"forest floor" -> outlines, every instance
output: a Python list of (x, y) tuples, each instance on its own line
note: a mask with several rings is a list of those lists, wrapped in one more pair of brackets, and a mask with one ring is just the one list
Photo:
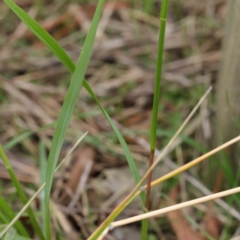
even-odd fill
[[(209, 87), (213, 85), (213, 91), (187, 126), (169, 153), (154, 171), (154, 179), (212, 149), (214, 145), (214, 97), (221, 57), (221, 46), (226, 16), (225, 0), (181, 1), (174, 0), (170, 3), (167, 19), (157, 136), (157, 147), (159, 151), (164, 147), (199, 100)], [(41, 140), (48, 151), (64, 98), (72, 75), (10, 10), (2, 1), (0, 7), (0, 134), (0, 141), (6, 150), (17, 176), (30, 198), (40, 184), (40, 154), (39, 147)], [(140, 3), (116, 1), (106, 3), (99, 26), (90, 63), (85, 77), (102, 104), (116, 124), (126, 141), (142, 175), (148, 167), (149, 148), (149, 136), (158, 42), (160, 1), (156, 2), (151, 14), (144, 13)], [(53, 239), (86, 239), (133, 187), (134, 182), (122, 149), (113, 131), (96, 104), (82, 87), (68, 130), (61, 154), (62, 159), (83, 133), (89, 132), (79, 146), (65, 162), (60, 170), (56, 173), (51, 198), (51, 203), (54, 213), (52, 217), (53, 227)], [(149, 239), (183, 240), (190, 239), (230, 239), (236, 234), (240, 213), (235, 207), (237, 200), (231, 196), (213, 203), (201, 204), (157, 218), (150, 219)], [(59, 43), (76, 63), (96, 7), (95, 1), (80, 4), (74, 1), (53, 0), (49, 1), (17, 0), (18, 4), (44, 27)], [(232, 187), (232, 183), (227, 180), (224, 164), (210, 159), (185, 173), (152, 189), (151, 210), (158, 209), (176, 202), (181, 202), (207, 195), (211, 192), (218, 192)], [(3, 164), (0, 161), (0, 193), (17, 213), (22, 207)], [(105, 237), (110, 240), (140, 239), (140, 222), (115, 229)], [(125, 218), (141, 213), (140, 200), (136, 199), (118, 218)], [(21, 220), (24, 224), (28, 220), (22, 216)], [(36, 199), (35, 208), (40, 204)]]

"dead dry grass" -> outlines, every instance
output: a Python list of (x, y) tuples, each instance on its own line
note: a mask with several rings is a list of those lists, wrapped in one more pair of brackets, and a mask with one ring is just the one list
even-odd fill
[[(132, 9), (130, 4), (119, 2), (106, 3), (99, 27), (96, 42), (86, 77), (93, 90), (123, 133), (142, 173), (146, 170), (149, 148), (148, 137), (151, 115), (151, 111), (159, 21), (156, 15), (150, 16), (136, 9)], [(70, 75), (65, 69), (10, 11), (1, 11), (0, 20), (1, 24), (0, 61), (0, 94), (1, 108), (0, 141), (4, 145), (26, 132), (30, 132), (28, 136), (11, 148), (8, 153), (20, 181), (40, 185), (38, 169), (39, 142), (41, 138), (49, 149), (54, 128), (45, 126), (55, 122), (59, 114), (69, 81)], [(52, 217), (55, 234), (63, 232), (67, 239), (86, 239), (95, 228), (112, 210), (134, 185), (133, 181), (122, 151), (107, 122), (86, 92), (82, 89), (68, 132), (62, 155), (63, 156), (83, 132), (89, 131), (84, 144), (75, 151), (64, 164), (56, 176), (52, 197), (51, 206), (55, 213)], [(208, 87), (216, 82), (221, 56), (220, 50), (225, 14), (224, 1), (191, 1), (171, 1), (166, 33), (161, 105), (159, 116), (160, 129), (165, 129), (171, 133), (193, 108), (197, 100)], [(78, 5), (61, 1), (49, 3), (42, 9), (30, 1), (18, 1), (32, 17), (39, 19), (41, 23), (67, 51), (72, 58), (76, 60), (94, 12), (95, 4)], [(186, 128), (184, 135), (192, 138), (207, 148), (213, 134), (210, 120), (213, 110), (212, 102), (208, 101)], [(196, 171), (185, 173), (180, 177), (180, 199), (187, 200), (209, 194), (210, 190), (203, 185), (201, 177), (197, 173), (208, 166), (199, 166)], [(180, 144), (183, 140), (179, 139), (169, 155), (154, 172), (155, 178), (199, 155), (199, 151)], [(168, 220), (151, 220), (152, 232), (159, 239), (174, 239), (178, 233), (169, 216)], [(224, 213), (226, 209), (233, 219), (240, 220), (240, 213), (222, 200), (217, 200), (215, 206), (211, 208), (212, 214), (218, 218), (218, 227), (230, 222)], [(139, 225), (134, 225), (110, 232), (106, 239), (120, 239), (127, 235), (132, 239), (138, 239)], [(165, 205), (166, 201), (159, 200), (159, 196), (165, 196), (172, 187), (167, 185), (162, 190), (162, 186), (153, 189), (152, 210)], [(204, 216), (208, 210), (207, 206), (202, 204), (185, 212), (198, 223), (205, 219), (198, 214)], [(3, 197), (12, 193), (4, 166), (0, 164), (0, 176), (5, 187), (2, 193)], [(136, 199), (120, 217), (124, 218), (140, 213), (140, 203)], [(158, 136), (159, 150), (163, 147), (167, 137)], [(28, 183), (25, 188), (27, 193), (32, 194)], [(5, 3), (0, 3), (0, 9), (6, 9)]]

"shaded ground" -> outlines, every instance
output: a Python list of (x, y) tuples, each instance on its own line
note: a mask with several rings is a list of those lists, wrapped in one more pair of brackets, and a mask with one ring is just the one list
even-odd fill
[[(39, 183), (39, 143), (41, 139), (49, 150), (55, 123), (58, 117), (71, 76), (64, 66), (38, 41), (4, 4), (0, 3), (1, 14), (0, 71), (0, 117), (0, 140), (6, 148), (19, 179), (24, 183), (26, 192), (30, 195)], [(140, 6), (122, 2), (105, 4), (90, 64), (88, 68), (86, 78), (103, 105), (124, 135), (132, 153), (142, 173), (146, 170), (149, 150), (148, 139), (150, 124), (159, 24), (158, 14), (160, 6), (158, 1), (153, 15), (147, 15), (140, 10)], [(88, 131), (88, 135), (56, 175), (52, 196), (53, 224), (56, 235), (69, 239), (86, 239), (96, 227), (112, 210), (133, 186), (132, 178), (122, 151), (112, 130), (96, 105), (84, 89), (82, 89), (68, 131), (62, 154), (62, 158), (83, 133)], [(158, 148), (162, 149), (187, 115), (207, 89), (216, 82), (221, 54), (220, 50), (225, 14), (224, 1), (171, 1), (167, 24), (162, 87), (160, 101), (158, 139)], [(40, 5), (30, 1), (17, 1), (29, 14), (40, 22), (64, 48), (76, 62), (95, 9), (95, 3), (76, 4), (72, 2), (52, 1)], [(180, 165), (196, 157), (210, 149), (209, 144), (213, 134), (212, 125), (209, 119), (213, 114), (214, 110), (212, 103), (213, 94), (205, 103), (186, 129), (182, 137), (175, 145), (169, 156), (154, 172), (157, 177), (175, 167), (174, 163)], [(236, 227), (236, 219), (240, 220), (240, 215), (236, 210), (231, 216), (227, 216), (223, 200), (214, 205), (202, 205), (184, 211), (188, 226), (200, 235), (198, 239), (207, 239), (207, 232), (216, 238), (227, 239), (232, 236)], [(173, 201), (183, 201), (209, 194), (201, 181), (211, 190), (219, 191), (224, 188), (221, 180), (215, 176), (207, 184), (205, 180), (211, 170), (207, 163), (194, 168), (189, 173), (153, 189), (152, 209), (160, 208), (171, 202), (168, 195), (179, 179), (180, 188), (179, 199), (172, 197)], [(171, 216), (150, 220), (151, 239), (182, 239)], [(21, 207), (17, 201), (3, 165), (0, 162), (1, 192), (12, 203), (13, 209), (17, 210)], [(136, 224), (112, 231), (105, 239), (139, 239), (140, 225)], [(142, 212), (137, 199), (121, 216), (122, 219)], [(184, 217), (180, 214), (178, 222), (180, 227)], [(229, 222), (232, 217), (235, 223)], [(207, 229), (204, 225), (213, 226)]]

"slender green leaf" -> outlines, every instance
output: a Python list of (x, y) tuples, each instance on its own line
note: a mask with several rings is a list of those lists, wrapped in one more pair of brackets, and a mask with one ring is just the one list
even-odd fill
[[(11, 221), (15, 216), (14, 212), (12, 210), (4, 199), (0, 196), (0, 209), (3, 214)], [(25, 228), (20, 221), (17, 221), (15, 224), (15, 228), (17, 229), (20, 234), (26, 237), (29, 237), (29, 235), (26, 230)]]
[[(92, 90), (87, 82), (86, 81), (85, 88), (87, 90), (98, 105), (106, 118), (110, 124), (116, 135), (125, 153), (130, 168), (136, 182), (139, 182), (140, 180), (140, 175), (135, 163), (132, 157), (128, 147), (123, 137), (117, 128), (114, 123), (105, 110), (100, 103), (98, 99)], [(145, 201), (144, 196), (144, 195), (142, 195), (142, 196), (143, 205)]]
[[(40, 179), (41, 185), (45, 183), (46, 175), (47, 164), (47, 160), (46, 149), (44, 144), (42, 140), (40, 142), (40, 147), (39, 145), (40, 151)], [(40, 194), (40, 205), (42, 220), (42, 226), (44, 234), (46, 233), (45, 224), (45, 214), (46, 210), (45, 205), (45, 191), (42, 191)]]
[(44, 125), (34, 131), (26, 131), (16, 137), (15, 137), (10, 140), (5, 144), (4, 145), (3, 147), (5, 151), (8, 150), (9, 150), (16, 145), (25, 139), (29, 137), (36, 132), (37, 132), (47, 129), (56, 125), (56, 122), (55, 121), (49, 124)]
[[(8, 223), (8, 221), (6, 217), (3, 213), (3, 212), (0, 211), (0, 223)], [(0, 226), (1, 226), (1, 225), (0, 224)]]
[(45, 196), (46, 216), (46, 233), (47, 239), (51, 240), (50, 214), (49, 205), (50, 193), (55, 170), (60, 152), (65, 136), (68, 126), (72, 116), (84, 77), (85, 73), (87, 69), (91, 54), (94, 42), (98, 24), (99, 20), (101, 16), (104, 0), (100, 0), (95, 13), (88, 33), (84, 43), (83, 48), (81, 53), (75, 70), (69, 87), (63, 104), (54, 134), (48, 160), (46, 178)]
[[(158, 113), (159, 104), (160, 88), (161, 82), (162, 66), (163, 56), (164, 44), (165, 32), (166, 20), (168, 5), (168, 0), (163, 0), (162, 3), (161, 11), (160, 16), (160, 27), (158, 43), (158, 53), (155, 78), (154, 93), (153, 106), (151, 122), (150, 139), (150, 148), (149, 163), (149, 167), (150, 169), (153, 163), (156, 144), (156, 133), (157, 129)], [(149, 210), (150, 202), (151, 190), (151, 186), (150, 184), (152, 180), (152, 172), (151, 172), (148, 177), (148, 184), (146, 202), (146, 209)], [(144, 225), (145, 233), (143, 229), (141, 235), (141, 240), (146, 240), (147, 236), (148, 226)], [(145, 0), (147, 11), (151, 11), (151, 1), (147, 0)]]
[(18, 220), (23, 213), (24, 212), (27, 210), (32, 202), (36, 197), (42, 190), (45, 186), (45, 183), (44, 183), (31, 198), (24, 206), (21, 210), (14, 218), (4, 229), (4, 230), (0, 232), (0, 239), (2, 239), (2, 238), (13, 226)]
[[(11, 178), (11, 180), (15, 187), (20, 198), (20, 199), (24, 205), (28, 202), (27, 198), (16, 176), (9, 160), (6, 155), (2, 146), (1, 144), (0, 146), (0, 157), (2, 160)], [(28, 207), (27, 212), (31, 222), (36, 232), (41, 240), (45, 240), (45, 239), (42, 232), (40, 227), (36, 219), (33, 211), (31, 207)]]
[(61, 47), (38, 23), (34, 20), (23, 10), (11, 0), (3, 0), (19, 18), (27, 25), (29, 29), (31, 29), (34, 33), (42, 42), (47, 43), (48, 48), (60, 59), (64, 59), (64, 64), (70, 69), (74, 70), (75, 67), (74, 64), (70, 58), (65, 51), (63, 51)]
[[(29, 28), (47, 47), (52, 51), (69, 70), (73, 73), (75, 69), (75, 65), (69, 57), (56, 41), (35, 21), (25, 12), (21, 9), (15, 4), (14, 4), (12, 0), (4, 0), (8, 5), (15, 13)], [(99, 101), (89, 85), (84, 78), (83, 85), (85, 88), (96, 102), (102, 111), (104, 115), (107, 119), (114, 131), (124, 151), (129, 165), (133, 175), (136, 182), (140, 182), (140, 175), (126, 143), (124, 139), (119, 131), (111, 119), (108, 114), (101, 105)], [(140, 194), (143, 206), (144, 206), (145, 200), (145, 193)]]
[[(146, 219), (142, 221), (141, 222), (141, 240), (147, 240), (148, 238), (148, 220)], [(148, 213), (147, 212), (145, 209), (144, 213)]]
[[(55, 39), (53, 39), (51, 35), (39, 24), (34, 20), (11, 0), (4, 0), (5, 2), (12, 10), (28, 27), (54, 54), (69, 70), (73, 73), (75, 69), (75, 65), (70, 58), (58, 43)], [(126, 143), (124, 139), (119, 131), (111, 119), (108, 114), (102, 106), (86, 80), (84, 78), (83, 85), (84, 87), (95, 101), (108, 121), (116, 135), (124, 151), (129, 165), (133, 175), (136, 182), (139, 182), (140, 178), (140, 175)], [(145, 198), (144, 200), (145, 193), (141, 194), (142, 203), (144, 206)]]
[(168, 0), (162, 0), (162, 5), (160, 17), (160, 27), (158, 43), (158, 55), (156, 69), (155, 83), (154, 90), (154, 95), (153, 106), (151, 127), (150, 144), (151, 150), (155, 151), (156, 145), (156, 131), (157, 127), (158, 111), (159, 101), (160, 91), (160, 87), (162, 70), (163, 52), (164, 46), (165, 30), (166, 24), (166, 20), (168, 5)]
[(28, 132), (25, 132), (16, 137), (15, 137), (10, 141), (3, 146), (5, 150), (8, 150), (14, 146), (18, 143), (25, 139), (29, 137), (32, 133), (31, 131), (26, 131)]
[(13, 228), (11, 228), (6, 235), (4, 239), (5, 240), (14, 240), (16, 236), (16, 230)]

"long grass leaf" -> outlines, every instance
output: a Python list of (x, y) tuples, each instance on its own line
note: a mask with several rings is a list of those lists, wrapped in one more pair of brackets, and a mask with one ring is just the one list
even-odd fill
[(75, 67), (74, 64), (70, 58), (65, 51), (63, 51), (60, 45), (51, 37), (49, 33), (42, 28), (40, 24), (39, 24), (29, 16), (26, 12), (13, 2), (13, 0), (3, 0), (19, 18), (26, 24), (28, 28), (32, 30), (37, 37), (43, 42), (48, 44), (48, 48), (53, 52), (54, 52), (56, 56), (60, 59), (64, 59), (64, 64), (70, 69), (74, 70)]
[(82, 84), (84, 77), (85, 73), (87, 69), (91, 54), (94, 42), (98, 24), (101, 16), (104, 0), (100, 0), (96, 9), (89, 31), (86, 38), (75, 70), (69, 87), (63, 104), (54, 134), (48, 160), (46, 178), (45, 198), (46, 214), (46, 233), (47, 239), (51, 239), (50, 214), (49, 207), (50, 193), (54, 175), (54, 171), (56, 167), (58, 159), (69, 123), (71, 119)]
[[(40, 179), (41, 185), (45, 182), (46, 176), (47, 159), (46, 150), (45, 146), (42, 140), (41, 139), (39, 147), (40, 157)], [(46, 233), (45, 224), (45, 215), (46, 211), (45, 204), (45, 193), (43, 190), (40, 194), (40, 208), (42, 220), (42, 226), (44, 235)]]
[[(25, 205), (21, 210), (12, 220), (2, 232), (0, 232), (0, 238), (6, 234), (10, 228), (14, 226), (13, 225), (17, 223), (19, 218), (28, 207), (38, 194), (42, 191), (46, 184), (45, 182), (44, 182), (37, 191), (32, 197)], [(55, 170), (55, 172), (60, 168), (62, 164), (65, 160), (74, 150), (87, 134), (87, 131), (86, 133), (82, 135), (79, 139), (70, 150), (61, 162), (57, 167)], [(23, 237), (22, 237), (21, 239), (27, 239)], [(19, 235), (18, 237), (17, 235), (18, 239), (20, 239)], [(0, 199), (1, 200), (1, 197)], [(4, 203), (4, 200), (3, 201)], [(0, 202), (1, 204), (1, 201)]]
[[(1, 211), (4, 215), (6, 217), (11, 221), (15, 216), (15, 214), (9, 206), (7, 202), (0, 196), (0, 209)], [(22, 236), (29, 237), (29, 235), (26, 230), (25, 228), (20, 221), (17, 221), (14, 226)]]
[[(166, 19), (168, 7), (168, 0), (163, 0), (162, 3), (161, 11), (160, 16), (160, 27), (158, 43), (158, 53), (155, 78), (154, 93), (153, 106), (151, 122), (150, 137), (150, 146), (149, 165), (149, 169), (152, 167), (155, 153), (156, 143), (156, 134), (157, 130), (158, 112), (159, 105), (160, 89), (161, 82), (162, 66), (163, 57), (164, 43), (165, 35)], [(146, 201), (145, 205), (147, 212), (150, 208), (151, 186), (152, 176), (152, 171), (150, 171), (147, 181), (148, 186), (147, 188)], [(141, 236), (141, 240), (145, 240), (147, 239), (147, 235), (148, 227), (144, 225), (144, 230), (142, 230)], [(147, 3), (147, 7), (151, 6), (151, 1), (144, 1)]]
[[(87, 90), (98, 105), (101, 110), (111, 126), (115, 133), (123, 149), (128, 162), (130, 168), (136, 182), (139, 182), (140, 180), (140, 175), (135, 163), (132, 157), (129, 149), (122, 135), (119, 131), (114, 123), (100, 103), (100, 102), (92, 90), (87, 82), (86, 81), (85, 88)], [(143, 204), (145, 202), (144, 195), (142, 195), (142, 200)]]
[(45, 186), (45, 182), (32, 197), (29, 201), (27, 201), (23, 208), (21, 210), (15, 217), (6, 227), (0, 234), (0, 240), (18, 220), (23, 213), (27, 210), (32, 202), (36, 197), (42, 190)]
[(16, 145), (25, 139), (29, 137), (33, 134), (37, 132), (39, 132), (43, 130), (47, 129), (56, 125), (56, 121), (53, 122), (49, 124), (46, 124), (37, 129), (33, 131), (26, 131), (15, 137), (14, 137), (8, 141), (8, 142), (3, 145), (3, 147), (5, 151), (9, 150)]
[[(72, 61), (65, 52), (55, 40), (35, 21), (26, 13), (10, 0), (4, 0), (14, 12), (44, 44), (53, 52), (68, 69), (74, 73), (75, 67)], [(126, 143), (124, 139), (119, 131), (111, 119), (108, 114), (101, 105), (99, 101), (89, 85), (84, 78), (83, 85), (88, 92), (96, 102), (102, 111), (102, 112), (107, 119), (114, 131), (123, 149), (129, 165), (135, 181), (137, 183), (140, 179), (140, 175)], [(145, 199), (145, 193), (141, 193), (141, 200), (142, 204), (144, 207)], [(31, 18), (31, 25), (29, 23), (30, 21), (26, 21)], [(50, 37), (52, 39), (49, 41)]]
[[(14, 12), (28, 27), (54, 54), (69, 70), (73, 73), (75, 69), (75, 65), (65, 51), (61, 47), (55, 39), (53, 39), (51, 35), (39, 24), (34, 20), (24, 11), (19, 7), (11, 0), (4, 0), (5, 2)], [(139, 182), (140, 178), (140, 175), (126, 143), (124, 139), (114, 123), (111, 119), (108, 114), (102, 106), (96, 95), (94, 93), (87, 81), (84, 78), (83, 85), (84, 87), (95, 101), (111, 126), (117, 137), (124, 151), (127, 160), (133, 175), (136, 182)], [(142, 204), (144, 205), (145, 201), (145, 193), (141, 195)]]
[(212, 88), (210, 87), (207, 91), (202, 97), (188, 116), (184, 121), (177, 131), (163, 150), (153, 164), (144, 175), (139, 182), (134, 188), (128, 195), (111, 213), (104, 221), (95, 231), (88, 239), (90, 240), (94, 240), (98, 238), (102, 233), (109, 225), (122, 211), (134, 198), (135, 193), (137, 192), (148, 175), (160, 160), (167, 154), (170, 147), (172, 145), (191, 118), (197, 110), (206, 97), (208, 95)]
[[(20, 199), (24, 205), (28, 202), (27, 198), (16, 176), (9, 160), (6, 155), (2, 146), (1, 144), (0, 146), (0, 157), (2, 160), (11, 178), (11, 180), (15, 187), (20, 198)], [(45, 240), (41, 229), (36, 219), (33, 211), (31, 207), (28, 207), (27, 210), (28, 215), (33, 226), (37, 234), (41, 240)]]
[(160, 18), (160, 27), (158, 43), (158, 55), (157, 59), (156, 72), (154, 90), (154, 95), (153, 106), (151, 128), (150, 144), (151, 150), (155, 150), (156, 146), (156, 132), (157, 128), (158, 110), (159, 103), (160, 89), (161, 80), (162, 68), (163, 55), (164, 43), (165, 34), (166, 20), (168, 5), (168, 0), (163, 0), (162, 3)]

